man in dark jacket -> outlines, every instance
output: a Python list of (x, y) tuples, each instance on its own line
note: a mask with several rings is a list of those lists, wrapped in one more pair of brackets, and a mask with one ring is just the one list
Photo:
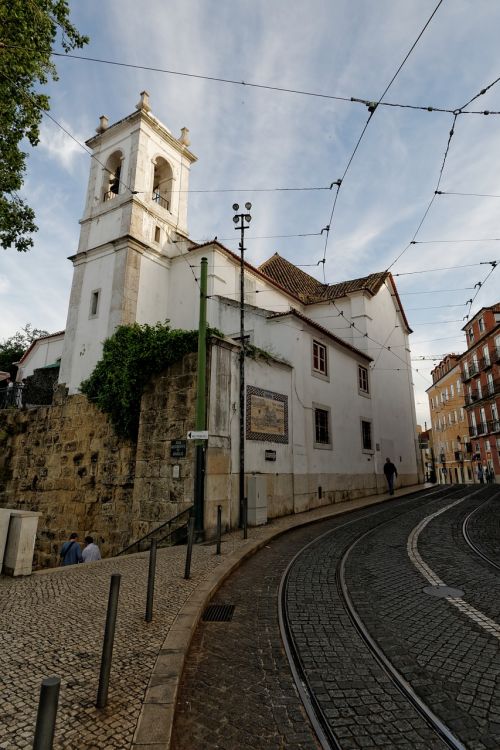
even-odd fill
[(77, 533), (71, 533), (69, 540), (64, 543), (60, 551), (60, 555), (61, 563), (63, 566), (75, 564), (83, 562), (82, 554), (80, 546)]
[(392, 495), (394, 494), (394, 481), (398, 474), (395, 465), (391, 462), (390, 458), (386, 458), (386, 462), (384, 465), (383, 470), (387, 480), (388, 484), (389, 494)]

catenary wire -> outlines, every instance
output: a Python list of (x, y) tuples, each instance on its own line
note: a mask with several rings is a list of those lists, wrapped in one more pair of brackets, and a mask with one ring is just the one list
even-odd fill
[[(334, 95), (306, 90), (275, 86), (233, 79), (198, 74), (131, 63), (63, 52), (51, 51), (53, 56), (107, 65), (160, 73), (175, 76), (204, 80), (273, 91), (359, 104), (369, 106), (373, 104), (373, 100), (359, 97)], [(396, 102), (380, 102), (378, 106), (416, 110), (431, 113), (435, 112), (453, 114), (457, 109), (432, 105), (421, 105)], [(463, 110), (462, 114), (481, 115), (500, 115), (500, 110)], [(11, 49), (20, 49), (35, 52), (34, 48), (27, 47), (23, 45), (10, 45), (0, 41), (0, 48)]]
[(367, 104), (369, 115), (364, 125), (348, 161), (346, 167), (340, 180), (337, 181), (337, 190), (333, 202), (329, 221), (326, 228), (325, 244), (323, 255), (323, 276), (325, 282), (325, 264), (331, 228), (341, 186), (345, 178), (366, 131), (377, 108), (381, 103), (385, 96), (397, 77), (416, 46), (444, 0), (439, 1), (404, 58), (379, 98), (377, 102), (372, 102)]

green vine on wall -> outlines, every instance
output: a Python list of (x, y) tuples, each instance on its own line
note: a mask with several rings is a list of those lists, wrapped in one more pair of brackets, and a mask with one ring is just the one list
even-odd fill
[[(141, 325), (120, 326), (111, 337), (104, 342), (102, 358), (97, 364), (91, 376), (81, 384), (80, 390), (104, 412), (108, 414), (118, 435), (135, 440), (138, 432), (141, 398), (145, 387), (152, 377), (161, 372), (187, 354), (197, 351), (198, 341), (198, 331), (192, 331), (173, 329), (166, 325)], [(220, 333), (214, 329), (208, 329), (207, 338)]]

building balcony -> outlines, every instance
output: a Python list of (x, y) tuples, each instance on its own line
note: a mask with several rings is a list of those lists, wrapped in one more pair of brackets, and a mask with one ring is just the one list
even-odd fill
[(493, 433), (500, 432), (500, 419), (495, 419), (488, 422), (488, 431), (489, 433)]
[(487, 369), (491, 367), (493, 363), (491, 358), (490, 357), (486, 358), (482, 357), (479, 361), (480, 369), (483, 370)]
[(496, 363), (500, 362), (500, 347), (496, 346), (498, 347), (494, 347), (493, 351), (491, 352), (491, 356), (492, 362)]
[(152, 199), (155, 203), (168, 210), (169, 210), (169, 201), (160, 194), (161, 193), (154, 192), (152, 195)]
[(472, 437), (476, 437), (487, 434), (488, 430), (488, 426), (487, 421), (483, 423), (479, 423), (475, 425), (469, 425), (469, 432)]
[(490, 398), (500, 393), (500, 379), (496, 379), (483, 384), (481, 391), (473, 390), (469, 393), (465, 392), (465, 405), (470, 406), (479, 402), (480, 401)]

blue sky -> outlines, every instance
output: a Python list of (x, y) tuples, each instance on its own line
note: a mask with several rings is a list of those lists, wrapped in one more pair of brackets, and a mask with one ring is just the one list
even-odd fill
[[(296, 264), (317, 263), (323, 256), (325, 235), (253, 241), (253, 236), (319, 233), (329, 221), (334, 191), (251, 193), (251, 188), (328, 186), (342, 175), (369, 113), (364, 105), (72, 60), (56, 59), (60, 80), (50, 86), (51, 114), (81, 142), (93, 135), (100, 114), (107, 114), (111, 123), (133, 111), (141, 90), (148, 89), (154, 114), (178, 136), (183, 125), (190, 129), (191, 150), (200, 158), (191, 171), (191, 190), (235, 188), (235, 193), (192, 193), (189, 204), (189, 228), (193, 240), (234, 237), (231, 204), (251, 200), (253, 207), (247, 259), (257, 265), (276, 251)], [(178, 0), (145, 2), (88, 0), (84, 3), (71, 2), (73, 22), (92, 39), (81, 55), (374, 101), (381, 95), (435, 7), (438, 0), (311, 0), (307, 3), (290, 0)], [(329, 283), (386, 269), (412, 239), (435, 189), (454, 115), (380, 106), (372, 119), (340, 190), (326, 254), (325, 275)], [(64, 329), (73, 267), (66, 258), (76, 250), (89, 168), (89, 156), (45, 117), (40, 146), (30, 154), (24, 193), (36, 210), (39, 227), (34, 249), (25, 255), (3, 250), (0, 256), (0, 338), (9, 336), (27, 322), (50, 331)], [(388, 102), (458, 108), (500, 75), (500, 5), (489, 0), (445, 0), (384, 99)], [(485, 278), (490, 266), (399, 276), (396, 280), (413, 331), (413, 357), (463, 350), (462, 320), (475, 283)], [(457, 121), (441, 183), (443, 191), (499, 194), (500, 116), (461, 115)], [(500, 199), (438, 195), (417, 237), (418, 241), (500, 238)], [(401, 273), (500, 258), (499, 242), (435, 242), (411, 246), (391, 271)], [(433, 362), (414, 363), (418, 419), (428, 419), (426, 390)], [(495, 272), (480, 291), (471, 313), (500, 299), (499, 271)], [(475, 109), (500, 110), (500, 83), (477, 101)], [(305, 269), (322, 279), (321, 265)], [(236, 239), (224, 243), (236, 248)]]

